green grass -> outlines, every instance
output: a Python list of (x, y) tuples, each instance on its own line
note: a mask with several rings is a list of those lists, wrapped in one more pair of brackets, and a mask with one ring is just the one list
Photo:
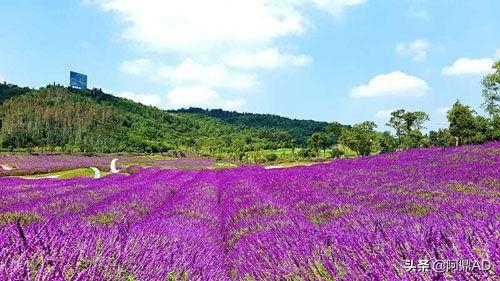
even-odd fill
[(218, 163), (211, 169), (215, 170), (228, 169), (239, 167), (237, 165), (230, 163), (224, 162), (220, 162), (222, 163)]
[[(298, 166), (302, 166), (316, 164), (318, 163), (314, 161), (308, 161), (304, 160), (302, 161), (292, 161), (280, 163), (276, 164), (276, 166), (291, 167)], [(275, 166), (273, 165), (268, 165), (271, 166)]]
[[(92, 169), (88, 168), (79, 168), (81, 169), (77, 169), (59, 172), (46, 174), (40, 174), (32, 176), (26, 178), (34, 179), (43, 178), (54, 176), (58, 176), (57, 179), (68, 179), (82, 177), (89, 177), (93, 178), (94, 177), (94, 173)], [(107, 172), (101, 171), (101, 177), (103, 177), (110, 174), (110, 172)]]

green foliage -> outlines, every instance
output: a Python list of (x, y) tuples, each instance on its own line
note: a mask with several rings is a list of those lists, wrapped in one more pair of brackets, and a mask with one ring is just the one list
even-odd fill
[(44, 220), (44, 218), (34, 213), (28, 212), (3, 212), (5, 213), (0, 213), (0, 226), (1, 224), (5, 224), (12, 223), (18, 221), (20, 225), (28, 225), (40, 222)]
[(388, 152), (395, 151), (398, 147), (398, 143), (397, 139), (392, 136), (389, 131), (385, 131), (385, 132), (377, 134), (378, 138), (378, 144), (380, 152)]
[(330, 152), (332, 158), (339, 158), (343, 156), (344, 155), (344, 151), (338, 147), (336, 146), (332, 148)]
[(370, 121), (366, 121), (352, 127), (351, 129), (344, 131), (340, 137), (340, 144), (348, 147), (353, 150), (359, 155), (368, 155), (372, 152), (374, 147), (375, 147), (377, 135), (374, 129), (377, 127), (375, 123)]
[(272, 153), (270, 154), (266, 154), (266, 156), (265, 156), (267, 161), (272, 162), (277, 160), (278, 158), (278, 156), (276, 154)]
[[(162, 153), (169, 152), (177, 156), (182, 155), (181, 151), (188, 151), (200, 154), (207, 154), (220, 158), (231, 156), (238, 160), (244, 160), (248, 151), (271, 150), (298, 146), (297, 141), (288, 133), (300, 127), (323, 130), (327, 123), (308, 121), (292, 120), (272, 115), (254, 115), (231, 113), (219, 110), (211, 112), (228, 118), (216, 118), (203, 114), (194, 114), (187, 111), (169, 112), (106, 94), (99, 89), (89, 90), (76, 90), (53, 85), (37, 90), (32, 90), (2, 83), (0, 87), (0, 95), (5, 102), (0, 108), (0, 146), (11, 150), (18, 149), (26, 149), (30, 152), (35, 151), (98, 152), (133, 152)], [(278, 125), (268, 126), (273, 120), (279, 120), (288, 130), (280, 130)], [(232, 116), (239, 120), (223, 121)], [(253, 125), (244, 123), (253, 121)]]
[[(297, 120), (270, 114), (241, 113), (224, 111), (220, 109), (205, 110), (198, 108), (190, 108), (173, 111), (175, 113), (188, 113), (213, 117), (224, 121), (230, 124), (248, 127), (261, 128), (270, 128), (279, 130), (288, 133), (289, 139), (290, 141), (294, 141), (297, 145), (304, 146), (307, 144), (307, 138), (315, 132), (323, 132), (331, 127), (330, 133), (334, 135), (335, 140), (340, 134), (339, 129), (346, 126), (336, 123), (331, 123), (308, 120)], [(277, 138), (281, 140), (283, 136), (278, 135)], [(291, 147), (287, 145), (279, 147)], [(284, 145), (286, 142), (282, 142)]]
[(325, 157), (325, 152), (328, 147), (332, 145), (332, 140), (328, 134), (320, 132), (316, 132), (311, 135), (308, 140), (308, 147), (309, 147), (317, 153), (315, 154), (319, 154), (319, 150), (323, 150), (324, 155)]
[(0, 105), (1, 105), (7, 100), (14, 97), (24, 95), (31, 91), (32, 90), (26, 87), (22, 88), (15, 85), (9, 84), (8, 85), (5, 81), (4, 83), (0, 84)]
[(453, 146), (455, 143), (454, 139), (450, 133), (449, 129), (439, 129), (437, 132), (433, 131), (429, 131), (429, 144), (432, 146), (439, 146), (444, 147), (449, 146)]
[(492, 117), (498, 117), (500, 114), (500, 61), (498, 61), (493, 65), (494, 73), (485, 76), (482, 81), (483, 89), (482, 93), (485, 100), (483, 106), (488, 114)]
[(310, 159), (310, 158), (318, 156), (317, 155), (317, 153), (313, 150), (311, 148), (307, 148), (305, 149), (301, 149), (298, 153), (299, 157), (306, 159)]
[(424, 127), (423, 126), (424, 122), (429, 120), (428, 114), (422, 111), (410, 112), (403, 109), (395, 111), (391, 113), (391, 117), (387, 125), (393, 128), (396, 132), (398, 143), (398, 148), (408, 148), (417, 147), (421, 146), (424, 137), (421, 131)]
[(477, 116), (475, 112), (468, 106), (464, 105), (457, 101), (448, 113), (447, 117), (450, 124), (449, 131), (452, 136), (456, 139), (458, 144), (462, 144), (483, 143), (491, 138), (492, 132), (489, 121), (485, 118), (481, 116)]

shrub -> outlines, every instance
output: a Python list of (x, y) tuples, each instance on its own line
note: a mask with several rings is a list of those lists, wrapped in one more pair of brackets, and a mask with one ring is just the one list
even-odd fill
[(272, 153), (268, 154), (266, 154), (265, 158), (267, 159), (265, 160), (272, 162), (272, 161), (276, 161), (278, 158), (278, 156), (276, 154)]

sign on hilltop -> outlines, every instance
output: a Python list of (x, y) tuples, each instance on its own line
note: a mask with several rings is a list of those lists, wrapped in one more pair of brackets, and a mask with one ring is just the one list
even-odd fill
[(83, 89), (87, 89), (87, 75), (81, 74), (76, 72), (70, 71), (70, 87), (75, 88)]

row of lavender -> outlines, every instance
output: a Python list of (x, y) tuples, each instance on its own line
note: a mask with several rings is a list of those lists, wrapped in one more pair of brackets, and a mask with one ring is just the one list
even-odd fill
[(119, 159), (119, 164), (122, 168), (133, 165), (145, 167), (155, 167), (165, 169), (197, 169), (214, 167), (215, 163), (209, 160), (192, 158), (169, 159), (162, 157), (136, 156), (128, 155), (116, 155), (104, 154), (94, 155), (72, 154), (60, 154), (54, 155), (46, 154), (40, 155), (18, 154), (0, 154), (0, 176), (13, 176), (30, 175), (51, 173), (82, 168), (96, 167), (105, 171), (109, 170), (110, 162), (115, 158)]
[[(42, 180), (0, 179), (0, 280), (32, 279), (37, 280), (160, 280), (171, 279), (208, 280), (281, 279), (300, 280), (331, 279), (358, 280), (442, 279), (446, 278), (488, 280), (498, 275), (500, 223), (500, 142), (485, 145), (443, 149), (414, 150), (313, 166), (271, 170), (253, 167), (216, 171), (183, 171), (146, 169), (129, 176), (114, 175), (101, 179)], [(484, 271), (428, 272), (407, 271), (403, 266), (405, 260), (444, 260), (488, 261), (494, 265)]]

